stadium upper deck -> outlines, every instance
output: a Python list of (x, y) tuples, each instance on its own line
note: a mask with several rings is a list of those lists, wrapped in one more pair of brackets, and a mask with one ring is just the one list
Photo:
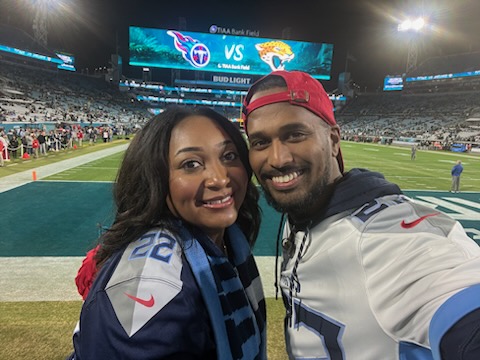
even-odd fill
[[(0, 57), (0, 122), (19, 122), (27, 127), (34, 123), (69, 121), (87, 125), (91, 123), (117, 123), (140, 124), (154, 114), (171, 105), (190, 106), (204, 105), (212, 107), (217, 111), (232, 119), (240, 118), (240, 106), (244, 89), (239, 89), (234, 92), (221, 88), (198, 91), (192, 84), (190, 92), (179, 86), (166, 86), (162, 89), (134, 89), (127, 87), (120, 92), (118, 86), (102, 76), (90, 76), (59, 71), (55, 67), (48, 69), (38, 62), (31, 61), (26, 64), (22, 61), (12, 62), (11, 55)], [(345, 136), (408, 138), (416, 140), (439, 141), (446, 143), (460, 142), (480, 143), (480, 129), (478, 125), (480, 116), (480, 75), (409, 82), (401, 93), (356, 94), (343, 109), (337, 107), (336, 115)], [(475, 70), (480, 60), (480, 52), (429, 59), (407, 76), (418, 76), (447, 73), (463, 73)], [(26, 34), (11, 32), (2, 28), (2, 39), (18, 46), (45, 53), (49, 49), (40, 49)], [(180, 80), (172, 77), (173, 82)], [(8, 38), (9, 33), (14, 34)]]

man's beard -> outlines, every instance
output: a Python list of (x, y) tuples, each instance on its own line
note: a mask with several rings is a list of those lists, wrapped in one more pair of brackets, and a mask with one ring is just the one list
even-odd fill
[(323, 197), (325, 197), (325, 193), (331, 191), (329, 184), (330, 178), (330, 170), (326, 167), (323, 172), (323, 176), (318, 179), (308, 190), (302, 197), (295, 198), (285, 201), (276, 201), (266, 187), (262, 185), (263, 191), (268, 204), (272, 206), (276, 210), (282, 213), (286, 213), (290, 216), (292, 216), (297, 219), (306, 219), (316, 216), (311, 212), (318, 207), (318, 202)]

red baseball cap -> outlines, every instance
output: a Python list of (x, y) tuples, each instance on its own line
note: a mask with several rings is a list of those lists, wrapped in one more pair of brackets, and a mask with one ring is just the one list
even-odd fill
[[(332, 126), (337, 125), (334, 115), (332, 102), (320, 82), (306, 73), (298, 71), (287, 71), (282, 70), (275, 71), (257, 80), (250, 88), (243, 102), (242, 114), (245, 129), (248, 135), (247, 129), (248, 117), (251, 112), (263, 106), (279, 102), (289, 102), (290, 104), (303, 107), (312, 112), (323, 120), (328, 124)], [(272, 76), (277, 76), (283, 78), (285, 82), (287, 90), (261, 97), (251, 102), (250, 101), (253, 95), (256, 86)], [(344, 173), (344, 167), (343, 158), (340, 149), (337, 158), (341, 173)]]

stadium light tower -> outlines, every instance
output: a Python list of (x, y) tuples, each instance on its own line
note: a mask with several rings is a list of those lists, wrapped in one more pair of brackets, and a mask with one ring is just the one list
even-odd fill
[(397, 28), (398, 32), (404, 32), (409, 33), (408, 55), (407, 58), (406, 73), (415, 68), (417, 64), (418, 50), (418, 43), (417, 41), (418, 35), (427, 25), (426, 21), (423, 17), (419, 17), (414, 19), (408, 19), (399, 24)]
[(49, 8), (57, 2), (57, 0), (31, 0), (32, 7), (34, 7), (35, 15), (32, 27), (33, 31), (34, 39), (40, 44), (46, 47), (48, 43), (48, 36), (47, 23)]

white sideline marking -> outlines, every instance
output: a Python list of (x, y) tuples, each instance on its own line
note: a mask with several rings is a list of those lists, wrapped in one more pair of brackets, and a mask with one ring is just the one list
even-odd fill
[[(63, 160), (59, 162), (36, 168), (37, 180), (71, 169), (75, 167), (83, 165), (104, 157), (126, 150), (129, 144), (127, 143), (91, 153), (83, 155), (70, 159)], [(32, 171), (35, 169), (31, 169), (15, 174), (0, 178), (0, 193), (7, 191), (26, 184), (32, 182)]]
[[(454, 160), (443, 160), (441, 159), (436, 161), (441, 162), (452, 164), (456, 163), (456, 161)], [(464, 162), (463, 164), (465, 164)]]
[[(15, 301), (81, 301), (82, 297), (78, 294), (74, 280), (78, 269), (81, 265), (83, 257), (0, 257), (0, 302)], [(274, 281), (275, 258), (271, 256), (266, 257), (260, 256), (255, 257), (260, 274), (266, 298), (275, 296)]]

